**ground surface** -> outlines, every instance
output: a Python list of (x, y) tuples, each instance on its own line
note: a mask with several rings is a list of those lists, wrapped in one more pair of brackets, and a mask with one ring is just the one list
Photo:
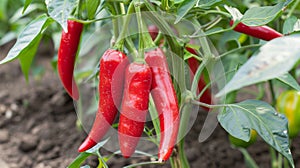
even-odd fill
[[(78, 154), (76, 150), (85, 137), (85, 133), (77, 129), (76, 124), (77, 117), (73, 106), (73, 102), (66, 94), (61, 86), (57, 76), (51, 67), (50, 62), (52, 53), (40, 52), (35, 63), (36, 65), (45, 67), (45, 74), (40, 78), (31, 77), (28, 85), (21, 73), (18, 60), (5, 65), (0, 65), (0, 168), (62, 168), (67, 166)], [(236, 168), (240, 168), (245, 167), (242, 154), (238, 150), (231, 148), (225, 131), (219, 125), (208, 140), (202, 143), (197, 142), (198, 136), (206, 116), (206, 112), (200, 112), (192, 129), (187, 136), (186, 152), (192, 168)], [(268, 155), (268, 146), (259, 138), (257, 143), (248, 149), (250, 153), (258, 163), (259, 167), (266, 168), (270, 167), (270, 158)], [(118, 168), (133, 163), (139, 162), (139, 159), (135, 158), (125, 160), (121, 156), (117, 156), (108, 161), (109, 167)], [(300, 167), (300, 139), (299, 137), (294, 141), (292, 149), (296, 165), (296, 167)], [(92, 167), (96, 167), (97, 163), (97, 158), (90, 158), (87, 163)], [(0, 58), (2, 59), (6, 53), (8, 46), (0, 48)], [(147, 167), (171, 167), (168, 164), (160, 166), (156, 165)], [(142, 158), (145, 161), (150, 158)]]

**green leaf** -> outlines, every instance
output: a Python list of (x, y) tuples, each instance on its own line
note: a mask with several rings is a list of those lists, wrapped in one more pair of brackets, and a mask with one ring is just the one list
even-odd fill
[(79, 168), (82, 163), (83, 162), (91, 155), (93, 154), (82, 152), (84, 153), (80, 153), (75, 159), (68, 167), (69, 168)]
[(285, 74), (281, 76), (276, 78), (276, 79), (289, 86), (293, 88), (298, 91), (300, 91), (300, 87), (297, 81), (288, 73), (286, 74)]
[(98, 7), (100, 3), (100, 0), (86, 0), (85, 3), (86, 1), (86, 6), (88, 15), (88, 19), (93, 19)]
[(49, 15), (56, 21), (60, 24), (65, 32), (67, 32), (67, 20), (70, 15), (75, 7), (77, 6), (77, 0), (46, 0), (46, 3)]
[(29, 5), (31, 4), (32, 0), (25, 0), (25, 1), (22, 13), (24, 13)]
[(256, 100), (247, 100), (236, 104), (231, 104), (227, 105), (224, 111), (218, 115), (218, 119), (222, 127), (229, 133), (233, 136), (237, 138), (241, 139), (245, 141), (249, 141), (250, 137), (250, 133), (251, 129), (256, 130), (261, 137), (267, 143), (288, 159), (293, 168), (294, 166), (293, 160), (289, 146), (288, 129), (288, 120), (284, 115), (277, 113), (275, 109), (271, 106), (265, 102), (260, 101)]
[(41, 38), (42, 34), (41, 34), (44, 29), (47, 28), (51, 21), (48, 16), (44, 14), (40, 16), (28, 24), (20, 34), (17, 39), (17, 40), (15, 44), (10, 50), (7, 56), (1, 61), (0, 60), (0, 64), (3, 64), (11, 61), (19, 57), (26, 57), (26, 54), (37, 51), (32, 47), (37, 45), (35, 44), (38, 43)]
[(273, 6), (255, 7), (251, 8), (245, 12), (244, 16), (242, 17), (241, 22), (249, 26), (259, 26), (264, 25), (270, 22), (276, 18), (287, 4), (284, 2), (279, 2), (277, 5)]
[(194, 7), (197, 2), (197, 0), (190, 0), (186, 1), (183, 1), (183, 3), (181, 3), (177, 11), (177, 17), (174, 23), (175, 24), (179, 22), (180, 22), (181, 19)]
[(28, 46), (27, 50), (24, 51), (22, 55), (20, 55), (19, 60), (20, 60), (21, 68), (22, 71), (25, 77), (26, 81), (28, 81), (29, 71), (34, 57), (38, 48), (39, 44), (40, 41), (42, 36), (38, 36), (39, 39), (36, 39), (32, 44)]
[(300, 51), (298, 45), (290, 45), (293, 44), (300, 44), (300, 34), (296, 35), (293, 35), (275, 39), (267, 43), (260, 48), (260, 52), (256, 55), (251, 57), (238, 71), (234, 76), (226, 85), (216, 96), (219, 97), (225, 94), (249, 85), (269, 80), (280, 76), (288, 72), (300, 58)]
[(289, 34), (293, 32), (294, 30), (294, 26), (297, 21), (297, 17), (293, 16), (292, 16), (287, 19), (286, 20), (284, 23), (283, 28), (283, 34)]
[(97, 155), (97, 151), (98, 152), (100, 147), (104, 146), (108, 141), (108, 139), (105, 140), (100, 142), (92, 148), (84, 152), (80, 153), (79, 157), (78, 155), (77, 158), (67, 167), (70, 168), (79, 168), (83, 161), (87, 160), (85, 159), (92, 155)]

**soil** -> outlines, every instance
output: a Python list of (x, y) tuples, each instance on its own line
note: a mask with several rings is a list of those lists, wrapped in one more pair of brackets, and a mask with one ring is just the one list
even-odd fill
[[(57, 76), (50, 63), (53, 54), (46, 49), (42, 49), (38, 54), (35, 65), (39, 67), (44, 67), (42, 75), (31, 75), (28, 84), (22, 74), (17, 60), (10, 63), (0, 66), (0, 153), (0, 168), (60, 168), (67, 167), (78, 154), (77, 149), (86, 136), (85, 132), (79, 130), (76, 125), (77, 117), (74, 108), (73, 102), (64, 91)], [(185, 147), (187, 156), (192, 168), (241, 168), (246, 167), (243, 157), (240, 151), (230, 146), (226, 132), (219, 126), (215, 129), (213, 133), (205, 142), (199, 143), (198, 137), (207, 114), (205, 111), (199, 111), (196, 121), (186, 138), (186, 142)], [(268, 146), (259, 137), (257, 142), (248, 148), (250, 154), (261, 168), (266, 168), (270, 167), (270, 159)], [(125, 159), (118, 155), (116, 155), (108, 161), (109, 167), (116, 168), (142, 161), (149, 161), (149, 158), (135, 158)], [(293, 141), (292, 151), (295, 161), (296, 167), (300, 167), (300, 136)], [(92, 167), (96, 167), (98, 162), (96, 157), (90, 157), (86, 163)], [(11, 44), (1, 48), (0, 59), (4, 57), (11, 46)], [(144, 166), (147, 167), (170, 167), (169, 163), (161, 165)]]

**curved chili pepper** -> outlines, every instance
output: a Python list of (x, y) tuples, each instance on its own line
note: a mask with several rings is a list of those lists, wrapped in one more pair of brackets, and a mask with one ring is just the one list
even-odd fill
[(118, 130), (120, 149), (123, 157), (128, 158), (133, 154), (141, 136), (143, 132), (145, 122), (147, 113), (148, 112), (149, 96), (151, 85), (152, 76), (151, 71), (149, 66), (145, 64), (136, 63), (132, 63), (126, 68), (125, 80), (125, 84), (120, 117)]
[[(283, 35), (275, 30), (267, 26), (247, 26), (241, 22), (239, 23), (238, 23), (234, 29), (235, 31), (249, 35), (257, 38), (262, 39), (266, 41), (269, 41), (275, 38), (282, 37)], [(231, 26), (235, 23), (234, 22), (232, 19), (230, 22), (230, 26)]]
[(168, 160), (171, 154), (172, 154), (173, 148), (176, 142), (179, 128), (180, 118), (179, 112), (178, 103), (175, 91), (172, 82), (166, 58), (162, 50), (158, 48), (154, 49), (145, 53), (145, 59), (148, 64), (151, 68), (152, 74), (152, 80), (151, 93), (153, 97), (156, 108), (159, 114), (161, 137), (159, 148), (158, 157), (160, 162)]
[(79, 97), (78, 88), (75, 82), (73, 75), (75, 61), (78, 48), (82, 31), (83, 29), (83, 24), (81, 23), (75, 22), (77, 21), (68, 20), (67, 22), (68, 28), (68, 32), (62, 31), (60, 46), (58, 52), (58, 58), (57, 67), (59, 76), (62, 83), (67, 92), (74, 100), (78, 100)]
[[(188, 63), (190, 68), (192, 72), (190, 76), (192, 81), (197, 70), (199, 65), (199, 61), (196, 59), (192, 57), (188, 59)], [(200, 98), (199, 101), (207, 104), (212, 104), (212, 100), (211, 93), (210, 89), (206, 89), (203, 94)], [(199, 92), (203, 90), (205, 88), (206, 84), (205, 80), (203, 75), (202, 74), (198, 83), (198, 90)], [(186, 50), (195, 55), (197, 55), (197, 52), (193, 49), (189, 47), (186, 47)], [(209, 111), (210, 109), (206, 107), (202, 106), (206, 111)]]
[(89, 149), (95, 145), (101, 140), (108, 130), (113, 122), (116, 116), (119, 107), (121, 103), (123, 89), (124, 79), (124, 74), (126, 67), (128, 64), (128, 60), (125, 54), (119, 51), (114, 50), (109, 48), (103, 55), (100, 61), (99, 84), (99, 100), (98, 109), (94, 123), (90, 132), (88, 136), (78, 149), (79, 153)]

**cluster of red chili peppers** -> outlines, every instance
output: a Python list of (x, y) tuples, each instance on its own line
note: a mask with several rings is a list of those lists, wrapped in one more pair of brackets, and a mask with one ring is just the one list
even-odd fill
[(169, 158), (176, 142), (179, 125), (179, 112), (176, 94), (172, 83), (165, 55), (161, 49), (157, 48), (150, 51), (145, 52), (145, 59), (146, 63), (136, 62), (129, 63), (125, 54), (119, 51), (112, 49), (107, 50), (103, 55), (100, 61), (99, 86), (99, 92), (100, 98), (96, 118), (93, 126), (88, 136), (79, 148), (79, 153), (89, 149), (102, 139), (117, 116), (118, 108), (121, 105), (118, 131), (121, 153), (126, 158), (130, 157), (134, 152), (144, 129), (144, 125), (148, 111), (149, 98), (150, 90), (157, 110), (159, 114), (161, 133), (161, 138), (158, 157), (160, 161), (164, 161)]
[[(79, 152), (83, 152), (95, 146), (104, 136), (113, 123), (117, 115), (118, 109), (120, 107), (120, 115), (118, 131), (119, 142), (122, 155), (127, 158), (133, 154), (143, 132), (147, 113), (148, 113), (149, 95), (152, 95), (159, 116), (161, 137), (158, 155), (159, 161), (165, 161), (169, 159), (176, 141), (179, 127), (180, 119), (178, 103), (175, 91), (172, 82), (166, 58), (163, 52), (159, 47), (145, 52), (145, 62), (139, 62), (137, 61), (130, 63), (126, 55), (120, 51), (115, 49), (108, 49), (103, 55), (100, 60), (99, 83), (99, 96), (98, 111), (96, 115), (95, 121), (88, 136), (78, 149)], [(76, 101), (79, 97), (79, 92), (73, 76), (74, 66), (81, 35), (83, 28), (83, 24), (75, 21), (68, 20), (68, 32), (62, 32), (61, 41), (58, 53), (58, 72), (62, 83), (68, 94)], [(233, 30), (266, 40), (270, 40), (283, 35), (266, 26), (252, 27), (239, 23)], [(200, 101), (208, 104), (212, 103), (210, 91), (208, 88), (200, 99)], [(195, 73), (199, 65), (199, 61), (192, 57), (188, 62), (193, 73)], [(202, 76), (197, 87), (202, 90), (206, 85)], [(193, 48), (186, 47), (186, 50), (193, 54), (197, 54)], [(150, 32), (151, 36), (157, 36), (157, 32)], [(233, 20), (229, 23), (233, 26)]]

